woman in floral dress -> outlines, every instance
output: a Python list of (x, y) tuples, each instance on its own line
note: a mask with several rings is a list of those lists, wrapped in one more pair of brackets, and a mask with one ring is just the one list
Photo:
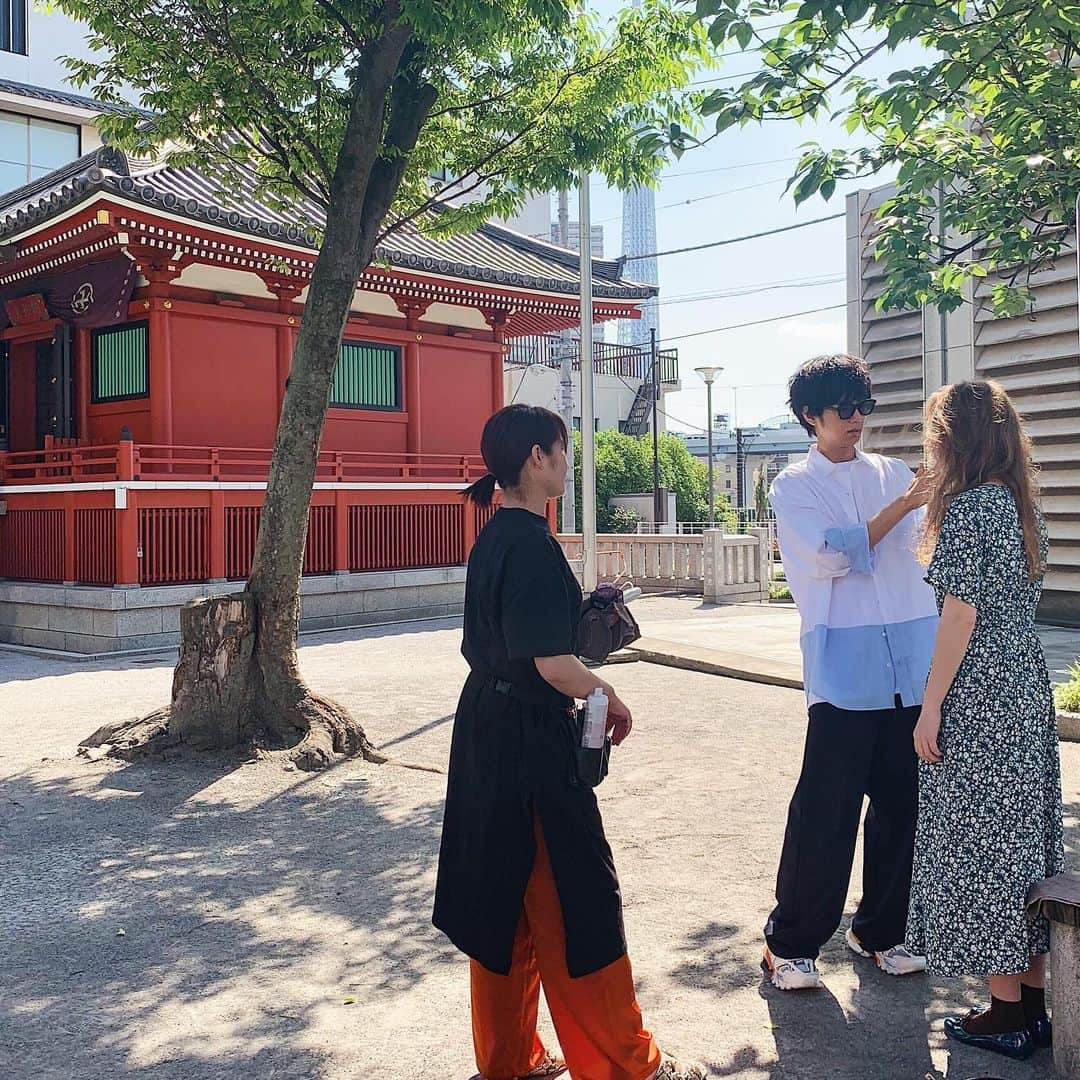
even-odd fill
[(936, 591), (941, 618), (923, 709), (914, 736), (920, 763), (920, 803), (907, 943), (912, 952), (926, 954), (931, 975), (987, 977), (992, 1001), (988, 1009), (945, 1020), (945, 1032), (954, 1039), (1021, 1059), (1051, 1042), (1044, 996), (1048, 927), (1044, 919), (1027, 916), (1025, 899), (1033, 883), (1064, 870), (1061, 786), (1056, 720), (1046, 663), (1034, 625), (1047, 553), (1046, 529), (1036, 505), (1037, 489), (1029, 442), (1007, 393), (994, 382), (966, 382), (940, 389), (927, 403), (925, 431), (926, 464), (932, 488), (923, 547), (930, 559), (927, 579)]

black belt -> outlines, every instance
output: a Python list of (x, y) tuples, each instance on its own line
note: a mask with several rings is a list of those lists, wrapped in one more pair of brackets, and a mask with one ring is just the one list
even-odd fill
[(573, 713), (573, 708), (529, 692), (508, 681), (492, 675), (485, 678), (484, 683), (488, 688), (506, 697), (537, 707), (555, 711)]

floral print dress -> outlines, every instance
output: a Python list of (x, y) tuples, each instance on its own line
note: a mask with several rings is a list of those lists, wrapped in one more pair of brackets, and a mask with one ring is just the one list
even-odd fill
[[(949, 506), (927, 576), (936, 593), (939, 610), (949, 594), (977, 608), (978, 617), (967, 651), (943, 706), (939, 745), (944, 759), (939, 765), (920, 762), (919, 809), (907, 943), (913, 951), (927, 956), (929, 973), (940, 976), (1016, 975), (1028, 969), (1031, 955), (1049, 951), (1049, 929), (1045, 919), (1026, 916), (1026, 896), (1033, 883), (1064, 870), (1062, 798), (1056, 717), (1045, 659), (1033, 622), (1043, 582), (1029, 580), (1021, 525), (1012, 492), (1002, 485), (986, 484), (959, 494)], [(1047, 547), (1045, 527), (1040, 520), (1044, 558)]]

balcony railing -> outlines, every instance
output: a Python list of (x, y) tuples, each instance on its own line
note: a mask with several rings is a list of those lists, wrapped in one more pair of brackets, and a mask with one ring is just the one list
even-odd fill
[[(511, 342), (507, 360), (509, 364), (523, 367), (538, 365), (559, 369), (568, 350), (573, 354), (573, 370), (580, 370), (580, 350), (576, 340), (566, 340), (555, 334), (517, 339)], [(617, 376), (642, 380), (649, 378), (651, 373), (651, 355), (648, 347), (622, 345), (604, 342), (593, 342), (593, 363), (596, 374)], [(678, 352), (675, 348), (658, 350), (659, 378), (661, 384), (670, 385), (679, 383)]]
[[(264, 482), (268, 476), (272, 451), (268, 449), (156, 445), (121, 442), (113, 445), (85, 446), (50, 446), (43, 450), (0, 454), (0, 487), (10, 485), (121, 481), (160, 481), (181, 483), (195, 481)], [(316, 483), (389, 482), (406, 484), (420, 482), (471, 483), (486, 471), (479, 455), (412, 454), (353, 451), (324, 451), (318, 456)]]

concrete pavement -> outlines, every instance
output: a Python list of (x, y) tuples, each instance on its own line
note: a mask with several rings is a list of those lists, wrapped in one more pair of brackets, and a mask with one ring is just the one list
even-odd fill
[[(0, 1076), (7, 1080), (463, 1080), (471, 1074), (467, 964), (429, 924), (445, 780), (439, 773), (348, 762), (317, 775), (208, 756), (125, 765), (77, 758), (77, 742), (104, 722), (146, 712), (167, 700), (172, 665), (164, 657), (77, 663), (0, 653)], [(839, 933), (822, 954), (825, 992), (783, 996), (764, 983), (758, 969), (761, 926), (769, 909), (786, 808), (798, 771), (806, 717), (799, 691), (631, 662), (605, 672), (635, 713), (636, 725), (598, 794), (621, 876), (631, 956), (645, 1019), (666, 1048), (707, 1062), (713, 1076), (750, 1080), (1043, 1080), (1051, 1075), (1046, 1053), (1025, 1064), (1002, 1061), (945, 1042), (940, 1020), (983, 999), (975, 981), (890, 980), (847, 952)], [(307, 680), (363, 717), (373, 740), (402, 763), (445, 769), (455, 701), (465, 672), (457, 623), (442, 622), (306, 637), (299, 658)], [(1080, 868), (1080, 745), (1062, 752), (1070, 866)], [(848, 912), (857, 901), (861, 871), (856, 861)]]
[[(675, 662), (681, 657), (729, 669), (716, 673), (725, 674), (742, 671), (744, 677), (777, 685), (801, 686), (801, 658), (799, 648), (799, 615), (791, 603), (718, 605), (706, 603), (698, 596), (645, 595), (633, 603), (633, 611), (642, 629), (643, 639), (632, 648), (659, 662), (667, 652)], [(1080, 628), (1040, 627), (1039, 631), (1053, 682), (1068, 681), (1068, 667), (1080, 658)]]
[[(698, 597), (648, 595), (635, 601), (632, 608), (644, 635), (627, 650), (641, 661), (788, 688), (802, 688), (798, 613), (792, 604), (708, 604)], [(1080, 658), (1080, 629), (1040, 626), (1039, 631), (1053, 683), (1061, 683), (1069, 680), (1069, 667)], [(1062, 739), (1080, 742), (1080, 716), (1060, 714), (1059, 727)]]

